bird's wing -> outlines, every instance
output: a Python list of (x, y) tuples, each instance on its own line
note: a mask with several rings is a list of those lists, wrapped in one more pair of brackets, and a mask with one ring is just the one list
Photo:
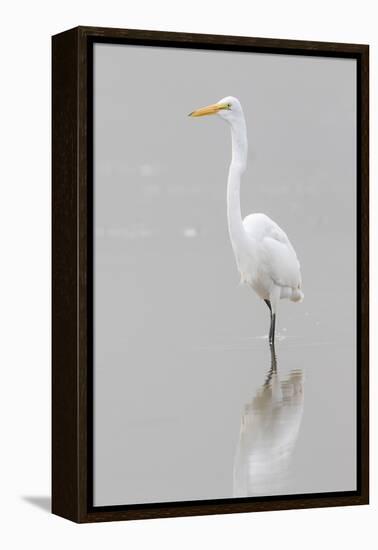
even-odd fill
[(301, 280), (300, 265), (294, 249), (289, 240), (285, 232), (272, 220), (267, 216), (263, 214), (252, 214), (244, 219), (243, 224), (247, 233), (259, 242), (260, 260), (263, 265), (265, 271), (277, 285), (297, 289), (301, 287)]
[(290, 241), (285, 243), (272, 237), (268, 236), (263, 239), (262, 246), (262, 255), (269, 274), (272, 279), (277, 285), (287, 287), (294, 289), (300, 289), (301, 285), (301, 280), (300, 265), (298, 259)]

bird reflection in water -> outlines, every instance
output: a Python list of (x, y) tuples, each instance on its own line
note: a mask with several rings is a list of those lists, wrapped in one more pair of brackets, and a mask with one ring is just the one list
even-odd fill
[(234, 497), (240, 497), (282, 494), (288, 484), (290, 476), (290, 462), (296, 443), (302, 419), (304, 399), (303, 383), (303, 374), (301, 370), (292, 370), (287, 379), (281, 381), (278, 374), (276, 353), (273, 344), (270, 348), (271, 358), (271, 364), (264, 383), (250, 402), (245, 405), (244, 412), (241, 419), (240, 434), (234, 462)]

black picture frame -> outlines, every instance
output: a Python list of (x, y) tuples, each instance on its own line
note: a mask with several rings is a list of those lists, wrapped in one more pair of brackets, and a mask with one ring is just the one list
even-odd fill
[[(369, 504), (369, 498), (369, 47), (364, 45), (180, 33), (88, 27), (78, 27), (56, 35), (52, 39), (52, 346), (52, 513), (79, 523), (105, 521), (307, 508)], [(268, 53), (311, 56), (352, 58), (357, 60), (357, 259), (358, 270), (357, 279), (357, 490), (345, 492), (165, 503), (93, 507), (93, 354), (92, 350), (93, 338), (93, 197), (92, 190), (93, 168), (93, 88), (93, 45), (99, 42), (168, 47)]]

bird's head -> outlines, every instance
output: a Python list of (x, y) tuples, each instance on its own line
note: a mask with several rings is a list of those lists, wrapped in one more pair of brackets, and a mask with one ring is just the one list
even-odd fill
[(190, 117), (199, 117), (209, 115), (217, 115), (225, 120), (230, 123), (238, 119), (243, 116), (241, 104), (237, 98), (231, 96), (227, 96), (215, 103), (202, 108), (197, 109), (189, 114)]

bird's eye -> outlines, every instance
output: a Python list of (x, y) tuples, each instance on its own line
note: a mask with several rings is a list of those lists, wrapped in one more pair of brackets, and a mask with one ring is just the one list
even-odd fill
[(227, 109), (230, 110), (231, 110), (231, 103), (228, 103), (227, 105)]

